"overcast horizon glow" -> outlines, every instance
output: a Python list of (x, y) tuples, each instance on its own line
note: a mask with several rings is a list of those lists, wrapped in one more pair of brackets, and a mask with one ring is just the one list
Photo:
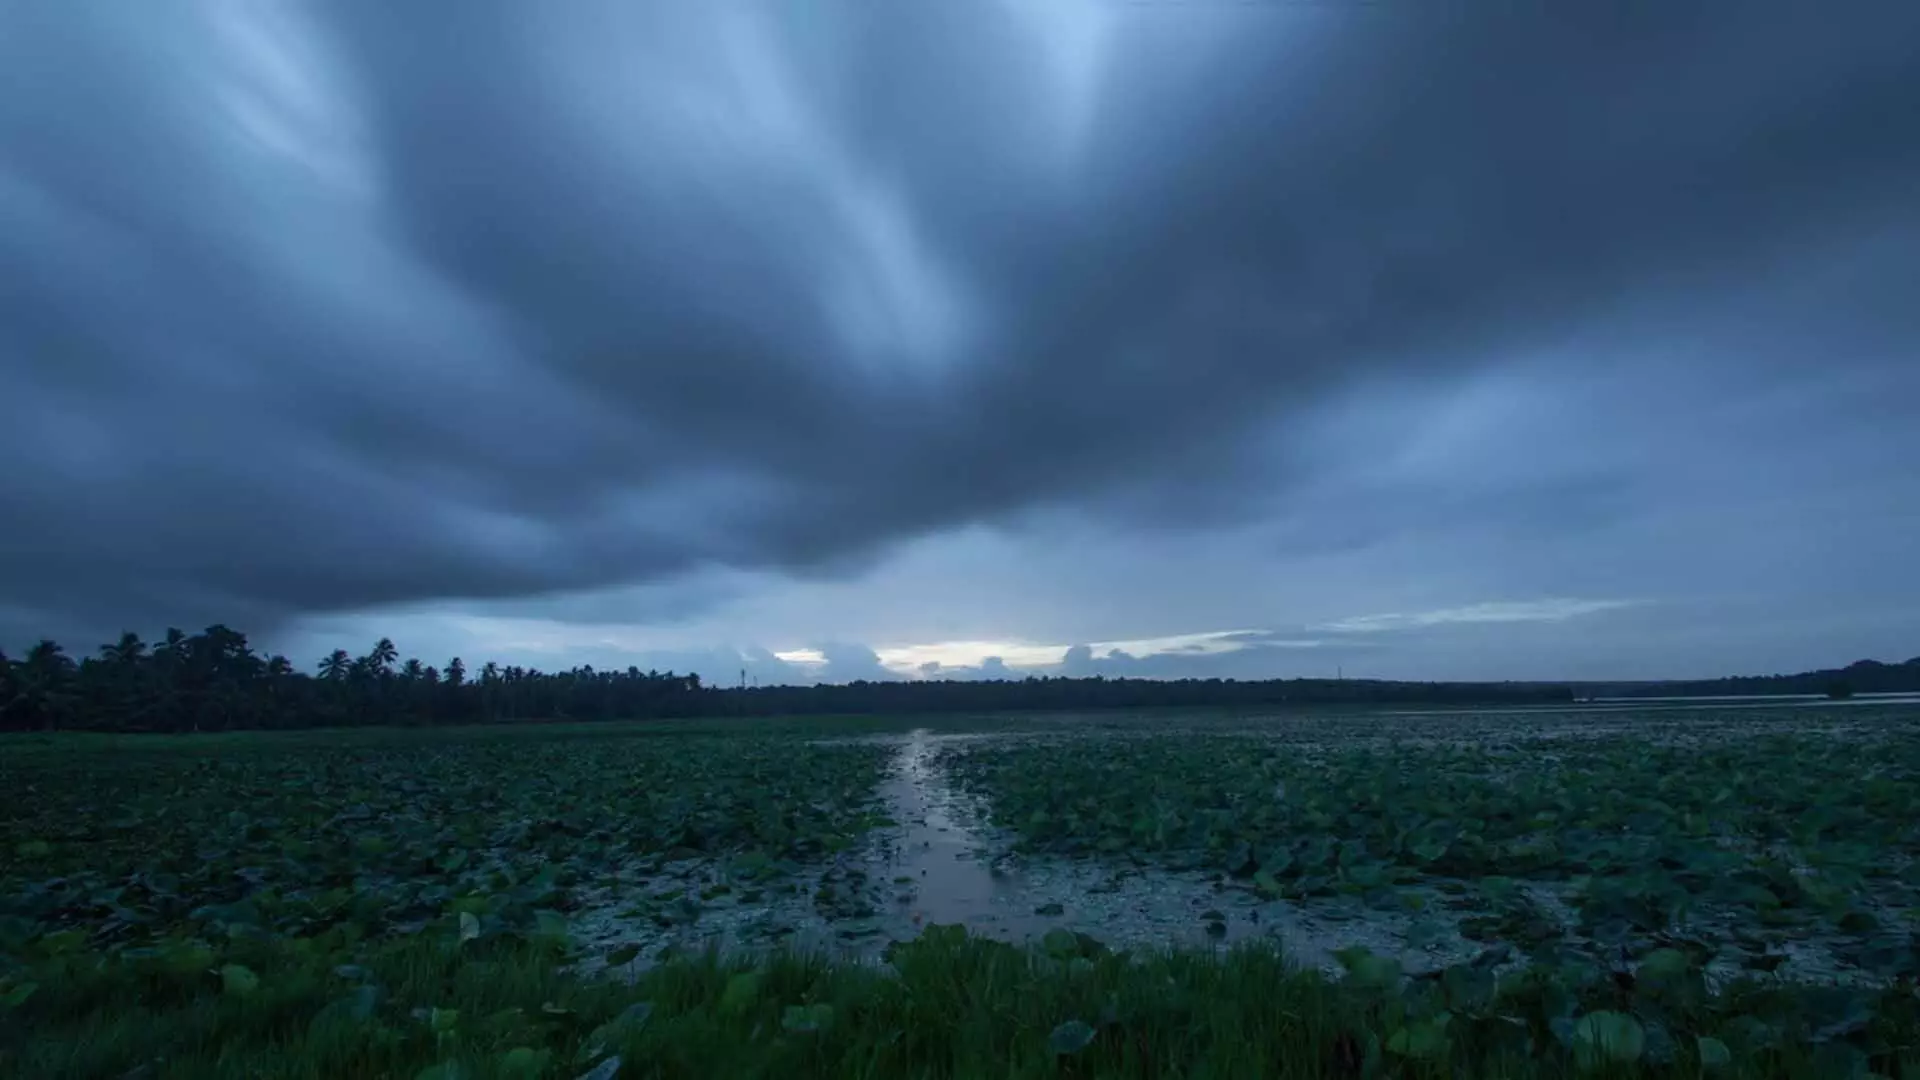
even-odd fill
[(1920, 654), (1920, 354), (1920, 65), (1920, 5), (1868, 3), (1839, 18), (1803, 3), (1631, 6), (1283, 2), (635, 3), (126, 3), (80, 0), (0, 11), (0, 449), (0, 649), (52, 636), (82, 654), (121, 632), (227, 623), (300, 664), (386, 636), (424, 660), (693, 670), (714, 683), (1061, 674), (1604, 680), (1790, 671)]

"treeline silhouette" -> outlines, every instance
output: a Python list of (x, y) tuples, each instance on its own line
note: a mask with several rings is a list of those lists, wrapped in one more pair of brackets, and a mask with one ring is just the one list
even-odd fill
[(719, 688), (703, 685), (698, 675), (639, 670), (603, 671), (584, 666), (553, 673), (487, 662), (474, 672), (457, 656), (439, 667), (400, 657), (393, 642), (383, 637), (362, 657), (337, 649), (306, 674), (281, 655), (260, 655), (241, 632), (217, 624), (191, 636), (175, 628), (151, 646), (132, 632), (78, 660), (53, 641), (42, 640), (17, 661), (0, 652), (0, 730), (67, 730), (169, 732), (369, 725), (427, 725), (506, 721), (597, 720), (732, 716), (967, 712), (1212, 706), (1253, 707), (1335, 703), (1510, 704), (1570, 701), (1574, 693), (1566, 686), (1517, 683), (1422, 683), (1367, 680), (1169, 680), (1043, 677), (998, 681), (857, 682), (840, 685)]
[(1920, 656), (1901, 663), (1886, 663), (1869, 659), (1857, 661), (1843, 668), (1766, 676), (1753, 676), (1657, 683), (1614, 684), (1594, 691), (1612, 696), (1821, 695), (1838, 698), (1850, 697), (1856, 694), (1920, 692)]

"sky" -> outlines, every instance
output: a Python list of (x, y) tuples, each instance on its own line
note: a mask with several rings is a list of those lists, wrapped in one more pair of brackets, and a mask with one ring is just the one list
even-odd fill
[(82, 655), (120, 632), (226, 623), (306, 666), (335, 646), (363, 653), (382, 635), (423, 660), (696, 670), (711, 682), (1071, 675), (1638, 679), (1784, 671), (1920, 654), (1920, 197), (1920, 6), (1895, 0), (1579, 4), (1441, 0), (955, 0), (913, 4), (684, 0), (27, 3), (0, 4), (0, 648), (52, 636)]

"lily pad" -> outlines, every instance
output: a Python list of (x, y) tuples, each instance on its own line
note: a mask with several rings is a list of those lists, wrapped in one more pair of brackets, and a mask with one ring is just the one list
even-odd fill
[(229, 963), (220, 968), (223, 990), (226, 994), (238, 997), (247, 997), (259, 990), (260, 980), (256, 973), (244, 965)]
[(1606, 1063), (1631, 1063), (1639, 1060), (1645, 1052), (1646, 1044), (1645, 1032), (1640, 1022), (1631, 1015), (1609, 1011), (1599, 1011), (1580, 1017), (1573, 1027), (1573, 1045), (1577, 1062), (1588, 1068), (1596, 1068)]
[(808, 1005), (791, 1005), (786, 1007), (782, 1016), (782, 1027), (785, 1031), (801, 1034), (813, 1034), (827, 1029), (832, 1024), (834, 1013), (833, 1007), (825, 1002)]
[(1066, 1021), (1058, 1025), (1049, 1035), (1048, 1044), (1050, 1050), (1056, 1055), (1068, 1055), (1077, 1054), (1091, 1044), (1096, 1035), (1096, 1029), (1083, 1021), (1075, 1019)]

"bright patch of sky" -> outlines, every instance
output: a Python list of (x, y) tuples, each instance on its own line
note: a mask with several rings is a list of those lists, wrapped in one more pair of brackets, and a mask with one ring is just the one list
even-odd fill
[(1059, 663), (1069, 646), (1062, 644), (1038, 644), (1010, 641), (955, 641), (878, 647), (874, 650), (884, 665), (903, 673), (918, 671), (924, 664), (935, 663), (945, 667), (977, 667), (989, 658), (998, 657), (1009, 667), (1034, 667)]

